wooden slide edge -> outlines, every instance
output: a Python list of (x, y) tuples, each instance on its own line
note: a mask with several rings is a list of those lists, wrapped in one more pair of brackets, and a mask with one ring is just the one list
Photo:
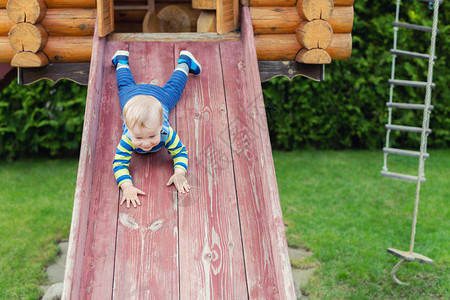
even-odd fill
[[(268, 131), (266, 116), (264, 113), (262, 123), (266, 125), (260, 127), (260, 132), (262, 145), (261, 149), (263, 153), (260, 153), (262, 175), (267, 212), (267, 222), (269, 222), (270, 234), (273, 254), (280, 296), (280, 299), (296, 299), (286, 237), (279, 196)], [(259, 88), (255, 90), (261, 91), (259, 95), (251, 95), (255, 98), (260, 97), (263, 103), (261, 87), (261, 81), (258, 67), (258, 63), (254, 41), (254, 36), (249, 8), (243, 6), (241, 25), (244, 54), (246, 63), (252, 64), (256, 68), (247, 68), (249, 84)]]
[(71, 225), (67, 258), (64, 279), (64, 283), (62, 299), (78, 299), (81, 283), (83, 262), (87, 233), (91, 191), (93, 178), (93, 171), (95, 164), (96, 143), (99, 124), (99, 120), (101, 104), (104, 54), (106, 45), (106, 38), (99, 38), (96, 28), (94, 35), (87, 96), (85, 115), (78, 170)]

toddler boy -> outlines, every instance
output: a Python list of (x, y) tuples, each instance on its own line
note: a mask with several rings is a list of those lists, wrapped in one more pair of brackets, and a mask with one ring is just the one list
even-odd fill
[(149, 153), (159, 151), (162, 147), (166, 147), (174, 162), (174, 173), (166, 184), (168, 185), (174, 184), (179, 193), (185, 193), (190, 191), (190, 187), (186, 178), (188, 159), (186, 147), (181, 142), (177, 134), (169, 124), (169, 114), (179, 100), (186, 84), (188, 73), (199, 75), (201, 71), (201, 66), (192, 54), (188, 51), (181, 51), (178, 59), (176, 68), (171, 77), (164, 87), (148, 84), (135, 84), (128, 62), (129, 51), (118, 50), (112, 58), (112, 63), (116, 68), (116, 72), (119, 95), (124, 120), (122, 137), (117, 147), (113, 165), (113, 169), (116, 180), (123, 193), (120, 204), (127, 203), (127, 207), (140, 205), (138, 195), (145, 195), (143, 191), (135, 187), (128, 169), (133, 151), (140, 153)]

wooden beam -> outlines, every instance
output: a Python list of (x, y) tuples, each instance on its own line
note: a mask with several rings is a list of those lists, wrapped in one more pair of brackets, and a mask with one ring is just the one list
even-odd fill
[(330, 55), (324, 50), (322, 49), (313, 49), (309, 50), (305, 49), (301, 49), (299, 53), (297, 53), (295, 60), (300, 63), (311, 64), (327, 64), (331, 63), (331, 59)]
[(215, 33), (114, 33), (108, 36), (108, 41), (121, 41), (125, 42), (138, 41), (149, 41), (172, 42), (206, 42), (215, 41), (236, 40), (240, 40), (240, 34), (236, 33), (229, 33), (225, 35), (218, 35)]
[(333, 32), (336, 33), (349, 33), (352, 31), (354, 16), (354, 10), (353, 6), (338, 6), (340, 7), (335, 7), (331, 16), (327, 21), (331, 26), (333, 28)]
[[(301, 18), (298, 13), (295, 7), (250, 7), (250, 10), (254, 32), (257, 34), (271, 34), (290, 33), (294, 33), (298, 25), (302, 22), (307, 20)], [(353, 6), (341, 6), (339, 7), (335, 7), (331, 16), (327, 21), (331, 26), (334, 33), (351, 32), (353, 24)]]
[(149, 6), (147, 5), (115, 5), (114, 8), (115, 11), (120, 10), (145, 10), (145, 11), (149, 10)]
[(17, 23), (12, 22), (9, 17), (6, 9), (0, 9), (0, 36), (7, 36), (12, 27)]
[(300, 75), (316, 81), (320, 81), (324, 80), (324, 65), (302, 64), (295, 61), (260, 61), (258, 62), (261, 82), (263, 82), (275, 77), (280, 76), (284, 76), (291, 80), (296, 76)]
[(66, 62), (77, 63), (89, 62), (91, 58), (92, 46), (92, 37), (79, 36), (79, 37), (68, 36), (60, 37), (49, 37), (46, 45), (42, 51), (47, 55), (51, 62), (55, 62), (66, 63)]
[(296, 36), (297, 40), (302, 47), (307, 49), (318, 48), (324, 49), (329, 46), (333, 37), (333, 31), (330, 25), (326, 21), (320, 20), (314, 20), (310, 22), (306, 21), (299, 24), (296, 30)]
[[(71, 0), (45, 0), (46, 6), (49, 8), (95, 8), (96, 6), (96, 0), (75, 0), (77, 1)], [(0, 9), (6, 8), (7, 6), (8, 0), (0, 0)], [(184, 1), (182, 0), (175, 0), (178, 1)], [(140, 0), (144, 2), (146, 0)], [(131, 0), (128, 2), (132, 1), (134, 0)]]
[(325, 51), (330, 54), (331, 58), (334, 59), (346, 59), (350, 58), (352, 49), (352, 37), (351, 33), (337, 33), (339, 34), (334, 34), (333, 37), (332, 41), (330, 45)]
[(295, 7), (250, 7), (250, 13), (255, 34), (267, 34), (290, 33), (294, 33), (296, 28), (302, 21)]
[(0, 63), (7, 63), (9, 64), (16, 53), (15, 52), (12, 48), (9, 42), (9, 38), (6, 36), (0, 36)]
[(302, 19), (310, 21), (317, 19), (327, 20), (332, 14), (334, 5), (332, 0), (298, 0), (296, 6), (299, 14)]
[(333, 1), (335, 6), (349, 6), (354, 4), (354, 0), (335, 0)]
[(12, 48), (17, 52), (26, 51), (36, 53), (44, 48), (48, 38), (48, 34), (44, 27), (39, 24), (33, 25), (29, 23), (17, 23), (11, 30), (9, 34), (9, 40)]
[(110, 33), (114, 31), (114, 5), (112, 0), (98, 0), (97, 3), (97, 17), (98, 33), (99, 37), (104, 37)]
[(90, 63), (57, 63), (55, 64), (51, 63), (43, 67), (37, 68), (20, 68), (19, 73), (19, 83), (21, 84), (28, 85), (43, 79), (47, 79), (52, 81), (55, 83), (62, 79), (67, 79), (75, 82), (81, 85), (87, 85), (88, 83)]
[(217, 0), (216, 20), (217, 20), (217, 34), (223, 34), (231, 32), (236, 26), (236, 20), (235, 16), (236, 14), (234, 5), (233, 0)]
[(58, 8), (56, 9), (48, 9), (46, 14), (41, 23), (47, 30), (50, 36), (92, 36), (94, 32), (95, 21), (96, 17), (96, 8), (78, 8), (64, 9)]
[[(251, 7), (263, 7), (278, 6), (276, 7), (285, 6), (289, 6), (287, 7), (295, 6), (297, 2), (297, 0), (248, 0)], [(354, 4), (354, 0), (333, 0), (334, 6), (345, 6), (352, 5)]]
[[(148, 0), (117, 0), (115, 1), (114, 2), (115, 6), (119, 6), (136, 5), (148, 5)], [(155, 3), (163, 3), (166, 5), (169, 3), (191, 3), (191, 0), (155, 0)]]
[(258, 61), (288, 60), (294, 60), (297, 53), (301, 48), (297, 41), (295, 34), (274, 34), (272, 35), (256, 35), (254, 39)]
[(203, 9), (207, 10), (207, 9), (211, 10), (215, 10), (216, 9), (217, 1), (215, 0), (192, 0), (192, 8), (197, 9)]
[(48, 8), (96, 8), (96, 0), (45, 0), (45, 2)]
[[(282, 61), (290, 60), (294, 60), (297, 54), (301, 49), (294, 34), (272, 34), (268, 35), (256, 35), (254, 38), (258, 60), (263, 61), (284, 60)], [(330, 54), (331, 59), (346, 59), (350, 57), (351, 53), (351, 45), (352, 39), (350, 33), (341, 33), (337, 34), (334, 34), (330, 46), (325, 51)]]
[(11, 62), (11, 66), (16, 67), (41, 67), (46, 65), (50, 62), (49, 61), (48, 57), (41, 51), (36, 53), (28, 52), (20, 52), (18, 53), (13, 57)]
[(118, 6), (136, 5), (147, 5), (147, 0), (116, 0), (115, 2), (114, 0), (115, 7)]
[[(90, 61), (92, 49), (92, 37), (83, 37), (85, 36), (77, 37), (70, 36), (64, 37), (53, 37), (49, 36), (47, 43), (42, 51), (46, 54), (50, 61), (54, 63), (81, 63)], [(0, 36), (0, 63), (10, 63), (16, 52), (11, 47), (8, 37), (4, 37)]]
[(251, 7), (269, 7), (273, 6), (282, 7), (291, 7), (296, 5), (297, 0), (249, 0), (249, 3)]
[(197, 32), (201, 33), (210, 32), (216, 32), (216, 14), (214, 11), (210, 11), (202, 10), (199, 17), (197, 21)]

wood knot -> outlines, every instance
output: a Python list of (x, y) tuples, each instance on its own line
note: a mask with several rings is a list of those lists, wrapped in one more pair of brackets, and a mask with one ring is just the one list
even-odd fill
[(81, 24), (77, 27), (81, 30), (84, 31), (88, 29), (88, 26), (85, 24)]
[(212, 253), (208, 252), (210, 253), (205, 253), (203, 257), (204, 260), (207, 261), (211, 261), (212, 259)]

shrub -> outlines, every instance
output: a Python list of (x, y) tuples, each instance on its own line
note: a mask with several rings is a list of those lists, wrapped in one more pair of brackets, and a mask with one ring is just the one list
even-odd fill
[(20, 86), (14, 82), (0, 92), (0, 146), (0, 155), (9, 159), (26, 155), (47, 153), (51, 156), (72, 155), (78, 152), (80, 146), (87, 88), (65, 80), (54, 84), (47, 80), (42, 80), (29, 86)]

